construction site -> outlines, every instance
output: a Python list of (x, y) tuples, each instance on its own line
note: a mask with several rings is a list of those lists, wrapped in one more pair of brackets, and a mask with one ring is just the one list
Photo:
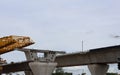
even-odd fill
[[(67, 53), (64, 51), (46, 50), (38, 49), (34, 48), (34, 49), (27, 48), (25, 47), (34, 44), (36, 43), (29, 37), (23, 36), (18, 36), (10, 35), (12, 36), (7, 36), (0, 38), (0, 53), (1, 55), (12, 51), (17, 50), (23, 52), (24, 52), (25, 55), (27, 60), (25, 61), (19, 62), (7, 63), (7, 60), (0, 58), (0, 71), (1, 75), (3, 74), (10, 75), (11, 75), (11, 73), (23, 71), (25, 74), (26, 75), (52, 75), (53, 72), (55, 68), (63, 67), (76, 66), (88, 65), (88, 67), (91, 73), (91, 75), (104, 75), (106, 74), (109, 67), (108, 63), (109, 64), (117, 63), (118, 65), (118, 69), (120, 69), (120, 47), (119, 45), (115, 46), (106, 47), (102, 48), (92, 49), (86, 52)], [(42, 53), (43, 55), (42, 57), (38, 56), (38, 53)]]

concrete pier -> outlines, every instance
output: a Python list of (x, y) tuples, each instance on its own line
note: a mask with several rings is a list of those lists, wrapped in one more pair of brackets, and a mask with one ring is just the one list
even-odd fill
[(109, 65), (105, 64), (91, 64), (93, 65), (88, 65), (88, 67), (91, 73), (91, 75), (106, 75), (106, 73), (109, 67)]
[(25, 75), (33, 75), (31, 71), (24, 71)]
[(50, 63), (52, 62), (48, 63), (36, 62), (32, 62), (30, 63), (29, 64), (29, 65), (34, 75), (51, 75), (57, 65), (57, 63)]

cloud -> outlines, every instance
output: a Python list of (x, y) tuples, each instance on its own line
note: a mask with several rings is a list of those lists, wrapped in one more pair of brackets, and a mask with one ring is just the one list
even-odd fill
[[(29, 36), (37, 43), (34, 45), (30, 47), (35, 48), (49, 49), (58, 50), (64, 50), (68, 52), (73, 52), (80, 51), (81, 49), (81, 41), (84, 40), (84, 50), (88, 50), (92, 48), (103, 47), (108, 46), (115, 45), (119, 44), (120, 39), (112, 39), (112, 38), (108, 36), (112, 34), (114, 35), (115, 34), (119, 35), (120, 31), (119, 29), (120, 27), (120, 9), (119, 0), (100, 0), (96, 1), (92, 0), (91, 1), (87, 0), (88, 1), (82, 0), (59, 0), (61, 1), (53, 0), (45, 0), (47, 1), (41, 0), (36, 0), (32, 1), (28, 0), (24, 1), (24, 0), (10, 0), (5, 1), (4, 0), (0, 1), (0, 11), (1, 9), (0, 16), (0, 36), (13, 35), (24, 35)], [(8, 55), (4, 56), (10, 60), (11, 60)]]
[[(110, 41), (110, 39), (108, 39), (109, 34), (113, 33), (119, 33), (119, 9), (119, 5), (117, 0), (113, 2), (114, 1), (86, 1), (80, 0), (82, 1), (74, 0), (76, 1), (69, 0), (63, 1), (54, 1), (56, 0), (48, 1), (37, 1), (39, 0), (33, 1), (22, 1), (24, 0), (18, 1), (13, 0), (8, 2), (2, 1), (0, 2), (1, 4), (0, 20), (1, 29), (0, 27), (1, 32), (1, 36), (12, 34), (21, 35), (28, 35), (32, 37), (39, 45), (38, 45), (34, 47), (49, 48), (61, 49), (65, 50), (72, 51), (75, 49), (75, 51), (80, 49), (81, 40), (84, 40), (85, 44), (85, 49), (86, 49), (105, 46), (117, 44), (113, 41)], [(112, 44), (107, 43), (103, 44), (106, 42), (112, 42)], [(87, 33), (92, 31), (92, 34), (87, 34)], [(105, 39), (100, 39), (103, 38)], [(69, 48), (72, 47), (74, 48)]]

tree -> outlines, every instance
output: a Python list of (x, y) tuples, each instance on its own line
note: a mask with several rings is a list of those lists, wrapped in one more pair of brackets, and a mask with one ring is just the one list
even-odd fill
[(118, 68), (120, 71), (120, 63), (118, 63)]
[(63, 72), (65, 71), (60, 67), (55, 70), (55, 73), (51, 74), (54, 75), (72, 75), (72, 73)]
[(116, 73), (108, 73), (105, 75), (119, 75)]
[(86, 75), (86, 73), (82, 73), (81, 75)]
[(56, 69), (55, 72), (58, 73), (64, 73), (64, 70), (60, 67)]

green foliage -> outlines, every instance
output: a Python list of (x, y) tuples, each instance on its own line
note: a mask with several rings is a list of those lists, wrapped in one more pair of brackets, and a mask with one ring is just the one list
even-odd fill
[(120, 63), (118, 63), (118, 68), (120, 71)]
[(65, 71), (60, 67), (55, 70), (55, 73), (51, 74), (54, 75), (72, 75), (72, 73), (63, 72)]
[(58, 73), (64, 73), (64, 70), (60, 67), (56, 69), (55, 72)]
[(119, 75), (116, 73), (108, 73), (105, 75)]
[(81, 75), (86, 75), (86, 73), (82, 73)]
[(51, 75), (72, 75), (72, 73), (54, 73)]

